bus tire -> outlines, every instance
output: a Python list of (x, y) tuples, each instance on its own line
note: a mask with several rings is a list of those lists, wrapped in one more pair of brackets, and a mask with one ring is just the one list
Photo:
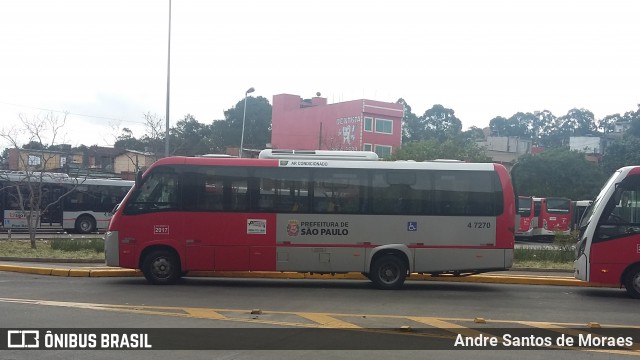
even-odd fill
[(640, 299), (640, 265), (636, 265), (628, 270), (625, 275), (624, 280), (624, 285), (630, 297), (637, 299)]
[(374, 261), (371, 266), (371, 270), (368, 276), (377, 288), (385, 290), (396, 289), (401, 288), (406, 278), (407, 269), (405, 263), (395, 255), (383, 255)]
[(159, 285), (166, 285), (175, 283), (176, 280), (182, 276), (181, 266), (177, 256), (174, 252), (165, 249), (153, 250), (148, 254), (145, 257), (142, 264), (142, 272), (149, 283)]
[(92, 233), (96, 231), (96, 223), (94, 218), (88, 215), (82, 215), (76, 219), (75, 226), (76, 231), (79, 233), (85, 234)]

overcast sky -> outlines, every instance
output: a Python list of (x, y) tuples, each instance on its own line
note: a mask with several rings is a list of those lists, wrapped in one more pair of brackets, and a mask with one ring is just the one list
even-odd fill
[[(256, 89), (254, 96), (263, 96), (271, 102), (274, 94), (287, 93), (309, 98), (319, 91), (331, 103), (365, 98), (393, 102), (402, 96), (419, 116), (436, 103), (455, 110), (465, 129), (471, 126), (486, 127), (494, 116), (509, 117), (519, 111), (549, 110), (560, 117), (573, 108), (587, 108), (598, 118), (637, 109), (640, 79), (640, 0), (604, 0), (439, 0), (313, 0), (172, 0), (170, 118), (171, 126), (189, 113), (205, 125), (223, 117), (223, 111), (235, 105), (250, 86)], [(17, 126), (20, 113), (29, 118), (51, 111), (68, 112), (65, 142), (74, 145), (112, 145), (121, 128), (129, 127), (137, 138), (143, 136), (143, 113), (152, 113), (164, 118), (166, 102), (169, 0), (3, 0), (0, 4), (0, 128), (6, 129)]]

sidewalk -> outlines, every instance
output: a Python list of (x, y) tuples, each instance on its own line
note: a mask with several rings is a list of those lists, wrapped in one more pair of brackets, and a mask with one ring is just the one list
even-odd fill
[[(603, 287), (605, 285), (591, 284), (574, 279), (572, 272), (557, 270), (531, 269), (518, 269), (509, 271), (493, 272), (463, 277), (445, 276), (434, 277), (429, 275), (413, 274), (407, 280), (459, 282), (517, 284), (538, 285), (576, 286), (587, 287)], [(4, 271), (66, 277), (139, 277), (143, 274), (138, 270), (108, 267), (101, 263), (89, 263), (49, 262), (17, 260), (17, 261), (0, 260), (0, 271)], [(364, 276), (358, 273), (334, 274), (318, 274), (283, 272), (235, 272), (213, 271), (192, 271), (186, 276), (193, 277), (246, 278), (295, 279), (332, 279), (367, 280)]]

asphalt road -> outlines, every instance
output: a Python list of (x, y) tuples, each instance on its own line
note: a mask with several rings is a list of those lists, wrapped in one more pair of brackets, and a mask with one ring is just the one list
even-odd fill
[[(148, 286), (143, 278), (74, 278), (3, 272), (0, 276), (0, 320), (3, 328), (88, 328), (97, 330), (128, 328), (164, 329), (188, 336), (179, 328), (222, 329), (229, 334), (234, 329), (257, 329), (265, 339), (283, 329), (295, 329), (302, 338), (310, 328), (355, 329), (375, 337), (368, 329), (387, 329), (403, 339), (431, 331), (449, 334), (441, 340), (450, 348), (456, 333), (473, 334), (517, 328), (529, 335), (538, 334), (541, 328), (552, 328), (556, 335), (578, 331), (591, 331), (587, 325), (639, 327), (638, 300), (629, 299), (623, 290), (606, 288), (409, 281), (400, 291), (382, 291), (374, 289), (368, 281), (188, 278), (173, 286)], [(636, 337), (634, 347), (622, 350), (581, 351), (517, 350), (463, 352), (459, 350), (438, 351), (398, 350), (391, 344), (384, 344), (389, 350), (365, 351), (332, 350), (333, 342), (312, 350), (259, 351), (241, 347), (230, 350), (190, 351), (37, 351), (13, 350), (0, 353), (1, 359), (102, 359), (123, 357), (137, 359), (161, 356), (196, 358), (252, 359), (256, 358), (291, 359), (305, 358), (312, 359), (337, 358), (357, 359), (388, 358), (437, 358), (454, 359), (472, 356), (479, 359), (514, 358), (533, 359), (555, 357), (570, 359), (627, 357), (640, 354), (637, 349), (640, 337)], [(248, 344), (261, 341), (253, 336)], [(292, 340), (291, 349), (301, 344)]]

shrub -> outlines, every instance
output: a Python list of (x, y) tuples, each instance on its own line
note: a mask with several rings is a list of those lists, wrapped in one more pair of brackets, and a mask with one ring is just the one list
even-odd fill
[(569, 263), (574, 261), (575, 257), (575, 251), (573, 245), (566, 245), (566, 246), (539, 248), (518, 248), (514, 249), (514, 261), (534, 261), (558, 263)]
[(93, 250), (97, 253), (104, 252), (104, 239), (96, 238), (90, 239), (55, 239), (51, 240), (51, 247), (53, 250), (70, 251)]
[(558, 246), (563, 246), (567, 245), (571, 246), (576, 244), (578, 242), (579, 238), (579, 232), (576, 230), (572, 230), (569, 235), (564, 235), (560, 233), (557, 233), (554, 238), (554, 242), (553, 243)]
[(532, 261), (556, 263), (572, 263), (575, 259), (575, 246), (578, 240), (579, 235), (579, 231), (572, 231), (569, 235), (565, 235), (558, 233), (555, 235), (553, 244), (541, 247), (526, 247), (514, 249), (514, 261)]

